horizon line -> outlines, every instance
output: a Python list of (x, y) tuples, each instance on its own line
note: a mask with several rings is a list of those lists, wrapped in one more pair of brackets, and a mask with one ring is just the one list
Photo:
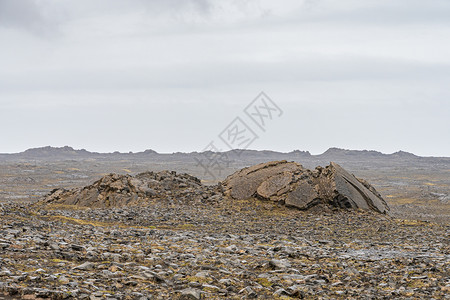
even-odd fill
[(0, 155), (14, 155), (23, 154), (31, 150), (38, 150), (48, 148), (58, 150), (65, 149), (69, 149), (75, 151), (85, 151), (92, 154), (135, 154), (144, 153), (148, 151), (154, 152), (156, 154), (168, 155), (179, 154), (185, 154), (202, 153), (209, 152), (222, 153), (226, 153), (234, 151), (245, 151), (268, 152), (274, 152), (282, 154), (288, 154), (292, 153), (297, 152), (308, 154), (311, 156), (320, 156), (325, 154), (331, 150), (336, 150), (344, 152), (346, 151), (357, 152), (371, 152), (383, 155), (392, 155), (400, 153), (417, 156), (418, 157), (441, 158), (446, 158), (450, 156), (425, 156), (417, 155), (412, 152), (401, 150), (395, 152), (389, 153), (382, 152), (377, 150), (369, 149), (350, 149), (335, 147), (330, 147), (322, 153), (318, 154), (311, 154), (311, 151), (305, 150), (295, 149), (287, 152), (267, 149), (260, 150), (254, 149), (232, 149), (225, 151), (213, 151), (209, 150), (197, 151), (184, 152), (180, 151), (168, 152), (159, 152), (150, 148), (146, 149), (142, 151), (137, 151), (119, 152), (121, 151), (104, 152), (90, 151), (84, 148), (76, 149), (71, 146), (66, 145), (64, 146), (57, 146), (45, 145), (47, 146), (35, 147), (29, 148), (23, 151), (19, 152), (8, 152), (6, 153), (0, 152)]

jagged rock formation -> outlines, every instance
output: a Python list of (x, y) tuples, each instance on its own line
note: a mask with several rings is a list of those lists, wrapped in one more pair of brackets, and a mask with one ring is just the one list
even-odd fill
[(222, 183), (216, 186), (204, 186), (199, 179), (190, 175), (167, 171), (142, 173), (135, 176), (111, 174), (105, 176), (91, 185), (85, 187), (68, 190), (62, 189), (55, 189), (38, 204), (60, 204), (99, 208), (145, 205), (146, 201), (159, 199), (169, 201), (197, 202), (211, 198), (217, 200), (224, 196), (234, 199), (248, 199), (253, 197), (265, 200), (281, 202), (288, 206), (306, 210), (318, 204), (324, 204), (342, 208), (360, 208), (366, 210), (372, 210), (382, 213), (387, 213), (389, 209), (386, 203), (381, 196), (369, 183), (350, 174), (337, 164), (332, 163), (326, 168), (318, 167), (314, 170), (305, 169), (299, 163), (283, 161), (274, 161), (245, 168), (231, 175)]
[(56, 189), (37, 204), (57, 204), (72, 205), (99, 208), (133, 206), (138, 205), (143, 205), (150, 200), (160, 199), (180, 201), (201, 201), (217, 194), (213, 187), (207, 187), (202, 185), (199, 179), (187, 174), (177, 174), (176, 172), (162, 171), (157, 173), (151, 172), (142, 173), (135, 176), (126, 175), (110, 174), (103, 177), (91, 185), (81, 188), (77, 188), (69, 190), (61, 189)]
[(266, 200), (281, 202), (288, 206), (304, 209), (308, 209), (318, 204), (325, 204), (343, 208), (360, 208), (366, 210), (372, 210), (382, 213), (387, 213), (389, 208), (383, 198), (367, 181), (356, 178), (337, 164), (332, 162), (327, 168), (318, 167), (314, 170), (305, 169), (299, 163), (283, 161), (274, 161), (245, 168), (229, 176), (222, 184), (225, 194), (234, 199), (247, 199), (253, 197)]

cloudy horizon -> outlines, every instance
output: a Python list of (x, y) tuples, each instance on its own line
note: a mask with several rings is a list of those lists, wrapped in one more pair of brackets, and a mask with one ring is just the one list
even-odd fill
[[(192, 0), (132, 0), (67, 0), (0, 0), (0, 118), (1, 134), (0, 153), (20, 152), (30, 148), (45, 146), (66, 146), (98, 152), (138, 152), (149, 148), (162, 153), (201, 151), (210, 142), (218, 139), (219, 134), (238, 116), (259, 136), (248, 148), (288, 152), (297, 149), (319, 154), (332, 147), (392, 153), (401, 150), (424, 156), (450, 156), (450, 91), (448, 87), (450, 76), (450, 2), (442, 0), (356, 1), (305, 0), (276, 2), (265, 0), (232, 1)], [(243, 111), (262, 90), (283, 111), (261, 131)]]

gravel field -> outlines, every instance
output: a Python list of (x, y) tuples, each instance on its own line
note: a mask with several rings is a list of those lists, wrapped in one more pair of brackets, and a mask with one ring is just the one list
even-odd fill
[(27, 204), (3, 203), (0, 210), (0, 290), (9, 295), (19, 295), (25, 299), (45, 298), (62, 299), (244, 299), (250, 298), (271, 299), (303, 298), (308, 299), (400, 299), (449, 299), (450, 289), (450, 227), (427, 222), (399, 220), (373, 212), (335, 210), (319, 207), (307, 212), (290, 209), (263, 201), (211, 201), (206, 199), (190, 203), (156, 201), (144, 207), (130, 207), (118, 209), (76, 209), (72, 207), (51, 207), (44, 209)]

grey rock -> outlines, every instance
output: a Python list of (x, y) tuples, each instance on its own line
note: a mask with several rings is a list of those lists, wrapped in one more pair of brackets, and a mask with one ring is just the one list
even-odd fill
[(96, 267), (95, 266), (93, 263), (89, 262), (86, 262), (82, 264), (73, 268), (73, 269), (78, 270), (83, 270), (87, 271), (92, 270)]
[(205, 271), (201, 271), (197, 273), (196, 272), (195, 277), (202, 278), (209, 278), (210, 276), (209, 272)]
[(285, 289), (281, 288), (277, 290), (276, 290), (273, 295), (276, 296), (290, 296), (290, 292), (289, 294)]
[(200, 290), (191, 288), (189, 288), (181, 291), (180, 300), (197, 300), (202, 299), (202, 295)]
[(0, 272), (0, 277), (3, 276), (8, 276), (8, 277), (13, 275), (14, 274), (10, 271), (6, 269), (2, 270)]
[(83, 251), (85, 248), (84, 247), (80, 245), (72, 244), (71, 247), (73, 250), (78, 251)]
[(245, 294), (243, 293), (247, 294), (247, 298), (252, 299), (257, 298), (257, 293), (249, 286), (246, 287), (239, 291), (239, 294)]
[(283, 260), (273, 259), (269, 261), (269, 264), (272, 268), (277, 269), (286, 269), (291, 267), (291, 263), (289, 261), (285, 260)]
[(207, 290), (209, 291), (216, 292), (220, 290), (220, 288), (216, 286), (208, 284), (204, 284), (203, 283), (202, 288)]
[(224, 284), (226, 286), (230, 286), (233, 282), (231, 279), (227, 278), (223, 278), (219, 280), (219, 283)]

